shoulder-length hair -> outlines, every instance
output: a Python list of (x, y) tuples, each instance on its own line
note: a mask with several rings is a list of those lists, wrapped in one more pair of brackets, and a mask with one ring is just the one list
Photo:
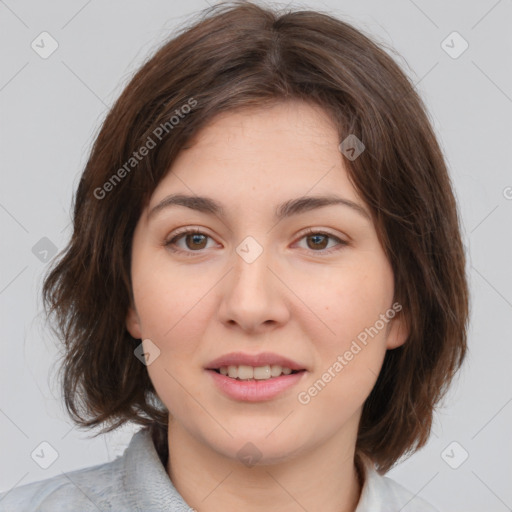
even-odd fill
[(239, 0), (214, 6), (164, 45), (136, 73), (109, 112), (94, 143), (74, 198), (73, 234), (71, 240), (47, 274), (43, 288), (44, 306), (65, 346), (62, 383), (66, 408), (79, 427), (107, 424), (102, 434), (129, 422), (166, 427), (169, 414), (157, 396), (145, 366), (133, 354), (140, 341), (131, 337), (126, 328), (126, 313), (133, 299), (130, 276), (131, 243), (135, 226), (152, 193), (188, 140), (219, 113), (239, 108), (258, 107), (292, 99), (320, 105), (337, 127), (340, 142), (353, 133), (366, 147), (356, 160), (340, 154), (353, 185), (369, 208), (380, 241), (394, 272), (395, 295), (410, 331), (404, 346), (387, 351), (380, 375), (363, 408), (355, 451), (371, 458), (379, 472), (385, 473), (402, 457), (424, 446), (430, 434), (434, 409), (465, 358), (469, 298), (457, 207), (443, 155), (423, 104), (412, 83), (383, 48), (349, 24), (318, 11), (278, 11)]

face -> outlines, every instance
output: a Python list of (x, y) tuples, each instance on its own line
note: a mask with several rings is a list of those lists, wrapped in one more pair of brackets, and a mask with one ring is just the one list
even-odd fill
[[(127, 316), (127, 327), (132, 336), (143, 340), (146, 352), (152, 353), (147, 369), (156, 390), (176, 425), (188, 438), (221, 455), (235, 460), (248, 441), (257, 447), (261, 463), (288, 459), (331, 440), (354, 440), (362, 408), (377, 379), (386, 351), (404, 343), (407, 334), (398, 303), (393, 303), (393, 272), (379, 242), (368, 210), (347, 177), (335, 128), (319, 107), (291, 101), (269, 108), (223, 113), (196, 135), (194, 144), (183, 150), (154, 192), (135, 229), (132, 248), (132, 276), (134, 303)], [(239, 356), (224, 363), (253, 362), (244, 366), (258, 367), (256, 379), (241, 381), (221, 374), (216, 359), (235, 353)], [(293, 361), (300, 371), (267, 380), (260, 380), (280, 357)], [(283, 203), (322, 195), (342, 199), (338, 204), (302, 203), (302, 207), (282, 208)], [(221, 208), (214, 212), (211, 203), (172, 204), (169, 195), (206, 196)], [(239, 355), (256, 356), (267, 353), (262, 359), (242, 360)], [(246, 369), (229, 363), (244, 378)]]

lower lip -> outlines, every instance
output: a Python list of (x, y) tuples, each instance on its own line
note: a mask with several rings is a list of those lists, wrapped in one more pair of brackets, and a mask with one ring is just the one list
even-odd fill
[(255, 402), (269, 400), (277, 396), (281, 393), (297, 384), (304, 376), (308, 372), (302, 371), (292, 374), (284, 375), (266, 380), (237, 380), (221, 374), (213, 370), (206, 370), (211, 376), (216, 386), (225, 394), (233, 399), (242, 401)]

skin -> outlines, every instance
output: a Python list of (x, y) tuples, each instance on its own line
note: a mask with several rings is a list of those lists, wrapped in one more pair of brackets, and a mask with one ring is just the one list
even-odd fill
[[(168, 476), (189, 505), (201, 512), (234, 510), (294, 512), (313, 509), (328, 512), (355, 511), (361, 492), (354, 463), (355, 442), (362, 408), (377, 379), (386, 351), (404, 344), (408, 333), (401, 313), (396, 315), (306, 406), (298, 402), (297, 395), (308, 388), (349, 349), (354, 339), (393, 306), (393, 273), (370, 219), (343, 205), (331, 205), (283, 219), (278, 224), (273, 218), (278, 203), (306, 195), (336, 194), (367, 208), (347, 178), (335, 128), (321, 108), (294, 100), (267, 108), (233, 111), (219, 115), (196, 135), (192, 145), (181, 151), (172, 168), (156, 188), (135, 229), (132, 248), (132, 276), (134, 303), (127, 316), (127, 328), (133, 337), (150, 341), (160, 349), (160, 354), (147, 368), (157, 393), (170, 412)], [(244, 402), (230, 399), (212, 384), (212, 377), (204, 369), (212, 359), (235, 350), (254, 354), (267, 350), (294, 359), (308, 369), (299, 384), (266, 402)], [(210, 196), (223, 204), (226, 218), (178, 206), (165, 208), (148, 218), (148, 212), (170, 193)], [(264, 250), (250, 265), (235, 250), (248, 235), (254, 238)], [(257, 464), (248, 468), (236, 454), (249, 441), (262, 453)], [(182, 236), (174, 242), (175, 253), (166, 244), (181, 227), (199, 228), (207, 237)], [(302, 233), (308, 228), (331, 234), (334, 238), (316, 238)]]

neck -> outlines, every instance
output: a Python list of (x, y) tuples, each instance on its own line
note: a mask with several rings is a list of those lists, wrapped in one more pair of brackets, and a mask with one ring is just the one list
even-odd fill
[(170, 421), (168, 428), (169, 456), (167, 466), (167, 472), (176, 489), (190, 506), (201, 512), (216, 512), (239, 509), (249, 512), (265, 512), (271, 509), (287, 512), (302, 512), (306, 510), (321, 510), (325, 512), (355, 512), (360, 498), (363, 482), (354, 460), (354, 450), (347, 447), (356, 445), (344, 439), (343, 433), (308, 451), (282, 462), (256, 465), (248, 467), (236, 459), (227, 457), (215, 451), (189, 434), (177, 421)]

